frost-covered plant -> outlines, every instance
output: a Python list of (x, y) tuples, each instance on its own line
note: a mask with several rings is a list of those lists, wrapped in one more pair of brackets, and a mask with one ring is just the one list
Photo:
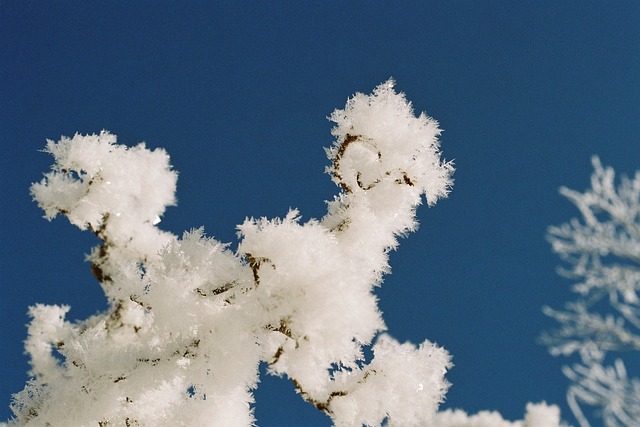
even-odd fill
[[(257, 387), (259, 363), (267, 363), (270, 373), (291, 379), (301, 397), (331, 417), (336, 426), (489, 425), (499, 416), (481, 413), (471, 418), (459, 411), (436, 413), (449, 386), (443, 375), (451, 365), (449, 353), (427, 340), (419, 345), (398, 342), (386, 333), (373, 289), (381, 284), (383, 274), (388, 272), (388, 252), (397, 246), (397, 237), (416, 229), (415, 210), (424, 195), (430, 206), (446, 195), (451, 185), (452, 164), (440, 160), (437, 123), (425, 115), (414, 116), (411, 104), (387, 82), (377, 87), (372, 95), (356, 94), (343, 109), (333, 112), (335, 144), (326, 151), (332, 164), (327, 170), (341, 190), (322, 219), (302, 222), (294, 209), (282, 219), (248, 219), (238, 227), (239, 244), (236, 250), (205, 236), (202, 229), (188, 231), (180, 238), (156, 228), (166, 206), (173, 204), (177, 173), (171, 170), (167, 154), (161, 149), (150, 151), (142, 144), (132, 148), (116, 145), (116, 137), (106, 132), (48, 142), (47, 151), (56, 159), (51, 171), (31, 191), (48, 220), (61, 213), (74, 224), (95, 233), (103, 242), (90, 253), (91, 269), (108, 298), (108, 310), (76, 324), (64, 319), (69, 307), (37, 305), (30, 309), (31, 321), (26, 347), (31, 359), (31, 381), (14, 397), (12, 426), (246, 426), (254, 424), (252, 390)], [(524, 422), (504, 425), (559, 425), (557, 407), (531, 406)], [(362, 347), (372, 345), (373, 359), (366, 360)]]
[(615, 172), (611, 167), (604, 168), (598, 158), (594, 157), (592, 161), (594, 169), (591, 179), (591, 188), (582, 193), (562, 187), (560, 192), (579, 208), (583, 221), (574, 218), (568, 223), (548, 229), (548, 237), (553, 249), (569, 266), (560, 270), (561, 274), (577, 282), (572, 289), (577, 295), (577, 300), (567, 304), (564, 312), (545, 307), (545, 313), (560, 322), (560, 328), (542, 337), (553, 355), (579, 355), (579, 361), (572, 366), (565, 366), (563, 372), (572, 382), (567, 393), (568, 403), (581, 426), (590, 426), (580, 405), (592, 407), (593, 413), (602, 417), (606, 426), (640, 426), (640, 379), (628, 377), (623, 361), (617, 357), (613, 362), (608, 354), (630, 351), (637, 357), (640, 345), (640, 170), (633, 179), (623, 177), (619, 185), (615, 186)]

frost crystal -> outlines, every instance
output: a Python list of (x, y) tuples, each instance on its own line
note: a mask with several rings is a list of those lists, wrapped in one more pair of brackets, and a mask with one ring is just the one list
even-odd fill
[[(109, 309), (80, 323), (65, 321), (66, 307), (37, 305), (30, 310), (32, 321), (27, 342), (34, 379), (14, 397), (12, 425), (31, 426), (195, 425), (248, 426), (255, 422), (251, 406), (260, 363), (267, 363), (270, 373), (290, 378), (301, 396), (333, 419), (336, 426), (369, 425), (422, 426), (434, 419), (449, 385), (443, 377), (451, 364), (448, 352), (427, 340), (421, 344), (400, 343), (381, 331), (386, 330), (373, 290), (388, 270), (388, 252), (397, 246), (397, 236), (416, 229), (415, 210), (424, 195), (430, 205), (446, 195), (451, 185), (452, 164), (440, 161), (437, 123), (423, 114), (416, 117), (404, 95), (395, 92), (391, 80), (377, 87), (371, 95), (357, 94), (332, 115), (336, 140), (327, 153), (332, 165), (327, 170), (341, 190), (322, 219), (303, 222), (295, 209), (282, 219), (247, 219), (238, 229), (240, 243), (236, 250), (205, 236), (201, 228), (177, 237), (156, 228), (166, 206), (173, 204), (176, 178), (165, 151), (116, 145), (116, 137), (108, 133), (67, 138), (46, 144), (56, 163), (42, 181), (32, 186), (32, 194), (49, 220), (61, 213), (81, 229), (89, 228), (103, 241), (90, 255), (91, 268), (109, 300)], [(368, 362), (363, 355), (363, 346), (373, 345), (374, 358)]]
[(606, 427), (640, 426), (640, 378), (628, 377), (623, 360), (611, 357), (614, 353), (640, 352), (640, 170), (633, 179), (623, 177), (619, 185), (615, 185), (615, 171), (610, 167), (603, 167), (598, 157), (592, 157), (594, 171), (591, 177), (591, 188), (582, 193), (564, 187), (559, 191), (578, 208), (582, 217), (559, 226), (549, 228), (548, 238), (554, 250), (566, 264), (559, 273), (577, 282), (572, 286), (578, 300), (566, 305), (566, 309), (561, 311), (545, 307), (545, 313), (559, 322), (560, 327), (542, 337), (552, 355), (579, 355), (579, 362), (571, 366), (565, 366), (563, 372), (572, 382), (567, 393), (567, 400), (581, 427), (590, 425), (584, 412), (585, 408), (596, 408), (595, 415), (602, 418)]

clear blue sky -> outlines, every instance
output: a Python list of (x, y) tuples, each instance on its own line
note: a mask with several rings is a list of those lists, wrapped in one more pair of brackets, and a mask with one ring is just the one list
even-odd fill
[[(326, 201), (338, 191), (323, 170), (328, 163), (322, 148), (332, 143), (327, 115), (356, 91), (367, 92), (392, 75), (418, 111), (423, 110), (441, 122), (443, 155), (456, 161), (455, 186), (449, 198), (419, 212), (421, 229), (407, 238), (390, 258), (393, 271), (377, 294), (391, 334), (401, 340), (438, 342), (453, 354), (455, 366), (447, 376), (453, 384), (444, 407), (459, 407), (472, 412), (494, 408), (512, 420), (522, 416), (526, 401), (558, 403), (567, 419), (573, 422), (564, 399), (567, 384), (559, 369), (564, 361), (552, 358), (536, 340), (542, 330), (554, 326), (540, 311), (545, 303), (559, 308), (569, 296), (568, 283), (554, 273), (558, 262), (544, 239), (546, 226), (566, 221), (577, 212), (556, 191), (563, 184), (580, 190), (588, 187), (592, 153), (622, 172), (631, 173), (640, 167), (640, 1), (436, 1), (224, 2), (97, 2), (0, 0), (0, 195), (0, 337), (1, 341), (0, 420), (9, 417), (10, 394), (23, 388), (28, 367), (22, 348), (29, 304), (71, 304), (71, 318), (86, 318), (106, 305), (83, 257), (97, 241), (60, 218), (49, 224), (29, 197), (28, 188), (51, 164), (50, 156), (40, 152), (46, 139), (108, 129), (127, 145), (145, 141), (149, 147), (166, 147), (179, 173), (178, 207), (168, 209), (161, 226), (175, 233), (203, 225), (208, 235), (236, 244), (235, 227), (247, 216), (283, 216), (291, 206), (299, 208), (304, 218), (323, 216)], [(260, 426), (329, 426), (329, 420), (293, 394), (293, 387), (284, 380), (266, 379), (257, 394), (256, 414)]]

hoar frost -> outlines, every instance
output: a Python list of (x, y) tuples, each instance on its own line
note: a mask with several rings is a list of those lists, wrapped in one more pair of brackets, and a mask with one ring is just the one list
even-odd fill
[[(56, 163), (42, 181), (32, 186), (31, 193), (49, 220), (62, 213), (72, 224), (95, 233), (103, 242), (89, 256), (92, 270), (109, 300), (109, 309), (77, 324), (64, 320), (69, 307), (35, 305), (29, 312), (32, 317), (26, 348), (31, 358), (31, 379), (23, 391), (14, 395), (12, 425), (29, 426), (199, 426), (203, 425), (246, 426), (254, 424), (252, 390), (258, 386), (258, 364), (267, 363), (271, 374), (291, 378), (300, 396), (331, 417), (336, 426), (368, 426), (460, 425), (461, 419), (480, 420), (460, 412), (436, 413), (450, 384), (443, 377), (452, 364), (448, 352), (427, 340), (423, 344), (400, 343), (388, 335), (373, 290), (389, 270), (387, 253), (397, 246), (397, 237), (416, 229), (415, 210), (424, 195), (430, 205), (448, 194), (453, 166), (440, 159), (437, 122), (423, 114), (416, 117), (404, 95), (395, 92), (391, 80), (377, 87), (371, 95), (357, 94), (333, 114), (335, 143), (327, 151), (331, 165), (326, 169), (340, 189), (323, 219), (303, 222), (295, 209), (281, 219), (249, 219), (237, 228), (240, 242), (237, 251), (204, 235), (202, 228), (177, 237), (156, 227), (167, 205), (175, 204), (176, 175), (164, 150), (149, 150), (142, 144), (132, 148), (117, 145), (115, 136), (104, 131), (97, 135), (77, 135), (46, 144)], [(558, 425), (557, 408), (543, 405), (538, 410), (549, 423), (536, 425)], [(374, 358), (366, 362), (362, 347), (372, 345)]]
[(559, 271), (563, 276), (576, 281), (572, 288), (577, 300), (566, 304), (564, 311), (545, 307), (545, 313), (559, 322), (559, 328), (543, 335), (543, 341), (554, 356), (578, 356), (578, 361), (563, 368), (563, 373), (571, 381), (566, 400), (581, 427), (589, 427), (588, 414), (600, 418), (606, 427), (640, 426), (640, 378), (629, 375), (622, 359), (617, 357), (629, 351), (636, 359), (640, 346), (640, 170), (632, 178), (624, 177), (616, 184), (614, 168), (604, 166), (595, 155), (592, 160), (594, 170), (591, 177), (591, 188), (581, 192), (562, 187), (560, 192), (578, 208), (582, 218), (573, 218), (570, 222), (548, 228), (548, 238), (554, 250), (566, 264)]

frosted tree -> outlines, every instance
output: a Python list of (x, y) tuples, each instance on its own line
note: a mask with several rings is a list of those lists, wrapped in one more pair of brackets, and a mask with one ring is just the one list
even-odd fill
[[(248, 219), (238, 227), (239, 242), (236, 250), (205, 235), (202, 229), (191, 230), (178, 237), (157, 228), (166, 206), (175, 204), (176, 173), (171, 169), (168, 155), (161, 149), (151, 151), (142, 144), (131, 148), (116, 144), (116, 137), (104, 131), (98, 135), (81, 135), (48, 142), (46, 149), (55, 160), (51, 171), (30, 190), (49, 220), (61, 214), (81, 229), (93, 232), (102, 241), (87, 257), (108, 301), (108, 310), (75, 324), (64, 319), (69, 306), (33, 305), (26, 348), (30, 358), (32, 379), (14, 397), (12, 426), (253, 426), (252, 391), (258, 386), (259, 364), (266, 363), (270, 374), (291, 379), (301, 397), (331, 418), (336, 426), (559, 426), (559, 409), (544, 404), (528, 406), (524, 421), (506, 422), (496, 413), (483, 412), (471, 417), (461, 411), (436, 412), (450, 384), (443, 377), (451, 365), (450, 355), (435, 343), (400, 343), (387, 334), (373, 291), (388, 271), (388, 252), (398, 246), (397, 237), (416, 229), (415, 210), (424, 196), (429, 205), (446, 196), (451, 184), (452, 165), (440, 159), (437, 122), (423, 114), (415, 117), (411, 104), (387, 82), (377, 87), (371, 95), (357, 94), (331, 116), (335, 144), (326, 151), (331, 165), (326, 169), (340, 189), (323, 219), (303, 222), (295, 209), (281, 219)], [(372, 346), (373, 358), (365, 358), (363, 347)]]
[(637, 358), (640, 345), (640, 171), (636, 172), (634, 180), (624, 177), (616, 187), (614, 170), (610, 167), (604, 168), (595, 156), (592, 160), (594, 171), (591, 178), (591, 188), (583, 193), (564, 188), (559, 191), (580, 210), (582, 220), (574, 219), (560, 226), (549, 228), (548, 237), (554, 251), (566, 262), (566, 266), (560, 270), (561, 274), (575, 281), (572, 289), (576, 294), (576, 301), (567, 304), (565, 310), (560, 311), (545, 307), (545, 313), (559, 321), (560, 328), (542, 337), (553, 355), (577, 355), (579, 361), (571, 366), (565, 366), (563, 372), (572, 381), (567, 393), (568, 403), (581, 426), (590, 426), (582, 407), (589, 406), (594, 414), (602, 417), (606, 426), (640, 426), (640, 379), (628, 377), (624, 362), (618, 357), (624, 352), (631, 352)]

